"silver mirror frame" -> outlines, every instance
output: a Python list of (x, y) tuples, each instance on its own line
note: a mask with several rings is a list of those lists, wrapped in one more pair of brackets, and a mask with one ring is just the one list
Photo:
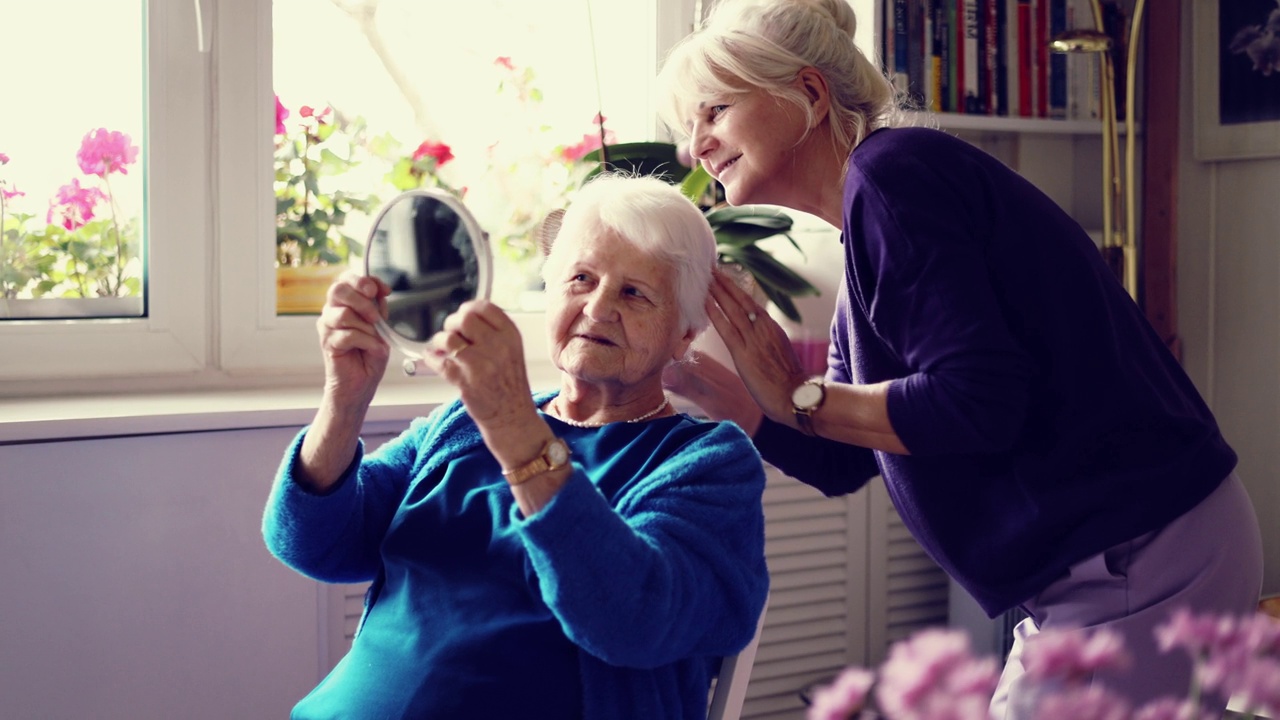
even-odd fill
[[(488, 299), (491, 294), (493, 270), (493, 261), (487, 236), (473, 216), (462, 202), (452, 194), (437, 188), (421, 188), (406, 191), (387, 202), (381, 209), (370, 227), (365, 249), (364, 274), (370, 276), (369, 261), (370, 253), (375, 233), (390, 210), (401, 202), (417, 197), (425, 197), (439, 201), (457, 214), (473, 244), (477, 261), (477, 286), (476, 299)], [(407, 359), (404, 364), (405, 373), (412, 375), (416, 373), (417, 363), (433, 350), (431, 341), (418, 341), (407, 338), (394, 331), (384, 318), (379, 318), (376, 328), (380, 335), (394, 348), (400, 351)]]

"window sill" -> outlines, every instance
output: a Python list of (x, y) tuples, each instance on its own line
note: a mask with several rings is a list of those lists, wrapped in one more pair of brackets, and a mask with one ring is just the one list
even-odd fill
[[(321, 398), (322, 387), (317, 383), (309, 387), (247, 388), (136, 394), (112, 394), (0, 399), (0, 445), (77, 439), (298, 426), (310, 423)], [(457, 389), (436, 376), (383, 382), (366, 417), (369, 424), (404, 424), (431, 411), (435, 406), (457, 399)], [(530, 384), (535, 390), (558, 387), (558, 374), (550, 363), (530, 364)]]

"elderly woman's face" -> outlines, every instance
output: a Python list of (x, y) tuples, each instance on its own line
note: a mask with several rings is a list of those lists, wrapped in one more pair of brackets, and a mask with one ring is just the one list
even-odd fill
[(644, 252), (611, 230), (602, 230), (577, 238), (558, 237), (558, 242), (576, 243), (562, 250), (571, 254), (558, 276), (547, 279), (548, 327), (553, 361), (562, 371), (585, 382), (609, 383), (627, 386), (658, 378), (669, 361), (683, 357), (695, 333), (683, 331), (675, 286), (676, 267)]

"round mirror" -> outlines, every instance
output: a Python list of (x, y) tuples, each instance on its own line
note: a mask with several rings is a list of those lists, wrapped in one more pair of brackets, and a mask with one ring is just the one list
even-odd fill
[(492, 260), (486, 237), (466, 207), (453, 195), (438, 189), (419, 189), (405, 192), (388, 203), (379, 213), (370, 232), (365, 255), (365, 274), (381, 278), (390, 288), (387, 318), (378, 324), (380, 334), (410, 359), (405, 362), (406, 373), (414, 374), (417, 364), (431, 348), (429, 339), (442, 328), (445, 319), (467, 300), (490, 297)]

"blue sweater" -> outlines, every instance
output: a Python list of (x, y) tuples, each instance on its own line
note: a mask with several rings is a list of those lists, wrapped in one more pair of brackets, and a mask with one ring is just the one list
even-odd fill
[(1232, 471), (1237, 459), (1190, 380), (1113, 275), (1082, 228), (1036, 188), (994, 158), (951, 136), (930, 129), (905, 128), (876, 131), (852, 152), (844, 194), (845, 275), (833, 321), (828, 379), (839, 382), (876, 383), (889, 380), (888, 418), (910, 455), (882, 453), (806, 436), (768, 421), (754, 439), (764, 458), (785, 472), (832, 495), (853, 491), (879, 472), (898, 511), (923, 548), (993, 616), (1035, 595), (1077, 561), (1164, 525), (1204, 499)]
[[(301, 573), (326, 582), (373, 582), (359, 632), (348, 655), (294, 711), (293, 718), (421, 718), (494, 717), (619, 719), (705, 718), (708, 687), (721, 657), (739, 651), (749, 641), (769, 587), (763, 547), (763, 466), (747, 438), (734, 424), (697, 422), (685, 416), (585, 430), (542, 416), (573, 451), (574, 472), (557, 496), (533, 518), (525, 519), (469, 416), (457, 401), (412, 424), (405, 433), (365, 457), (362, 449), (334, 491), (321, 497), (296, 485), (292, 473), (303, 434), (298, 436), (283, 461), (264, 514), (263, 533), (270, 552)], [(553, 395), (536, 396), (539, 407)]]

